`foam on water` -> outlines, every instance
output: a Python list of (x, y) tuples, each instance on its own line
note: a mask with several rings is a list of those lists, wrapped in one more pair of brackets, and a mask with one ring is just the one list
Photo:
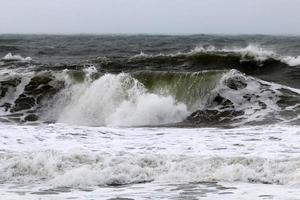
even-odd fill
[(4, 56), (1, 60), (6, 61), (17, 61), (28, 62), (32, 61), (32, 58), (30, 57), (23, 57), (20, 55), (13, 55), (12, 53), (8, 53), (8, 54)]
[(300, 56), (296, 56), (294, 57), (290, 56), (286, 56), (282, 58), (282, 61), (286, 63), (291, 66), (299, 66), (300, 64)]
[(5, 154), (1, 156), (0, 178), (1, 182), (9, 183), (28, 184), (35, 182), (41, 182), (49, 185), (53, 187), (87, 187), (101, 185), (120, 185), (136, 183), (153, 182), (166, 182), (171, 183), (175, 182), (180, 183), (222, 181), (227, 182), (266, 183), (273, 184), (296, 185), (300, 184), (300, 176), (299, 172), (300, 166), (300, 158), (280, 159), (275, 159), (255, 157), (233, 157), (229, 158), (225, 156), (205, 158), (173, 155), (126, 155), (115, 156), (108, 154), (87, 152), (86, 151), (65, 153), (53, 151), (13, 154)]
[[(147, 91), (142, 84), (128, 74), (122, 74), (116, 75), (110, 74), (106, 74), (93, 82), (80, 85), (71, 86), (71, 88), (67, 88), (71, 99), (67, 106), (59, 114), (58, 121), (67, 123), (83, 125), (102, 125), (125, 126), (156, 125), (182, 121), (188, 114), (187, 107), (183, 104), (178, 102), (171, 96), (164, 96), (147, 92)], [(60, 93), (60, 98), (66, 98), (66, 90)]]
[[(276, 125), (264, 127), (257, 126), (228, 129), (206, 128), (195, 129), (161, 128), (123, 128), (87, 127), (69, 126), (61, 124), (26, 126), (0, 125), (1, 148), (0, 161), (0, 180), (3, 184), (2, 191), (4, 186), (15, 188), (26, 186), (26, 190), (32, 192), (39, 188), (46, 190), (59, 190), (59, 188), (70, 188), (75, 191), (84, 189), (95, 190), (93, 194), (101, 198), (101, 194), (98, 190), (107, 185), (123, 185), (140, 183), (139, 187), (146, 188), (148, 192), (153, 188), (162, 186), (166, 189), (175, 183), (179, 185), (198, 183), (217, 183), (239, 187), (243, 184), (256, 183), (247, 187), (267, 187), (266, 183), (270, 184), (282, 191), (299, 187), (300, 181), (300, 162), (297, 136), (299, 136), (299, 126), (283, 125)], [(169, 195), (179, 196), (169, 191), (164, 191), (165, 198)], [(113, 187), (108, 191), (111, 196), (115, 188)], [(81, 196), (80, 192), (67, 195)], [(24, 197), (35, 198), (32, 194), (28, 194)], [(270, 195), (275, 195), (273, 191), (269, 191)], [(151, 182), (151, 188), (148, 184), (144, 182)], [(63, 194), (56, 192), (58, 196)]]
[[(277, 90), (283, 87), (282, 86), (255, 79), (254, 77), (246, 76), (235, 70), (231, 70), (231, 71), (225, 74), (222, 78), (219, 85), (213, 90), (232, 102), (238, 110), (241, 110), (245, 112), (243, 118), (244, 118), (243, 123), (258, 121), (265, 119), (265, 117), (272, 113), (276, 114), (276, 113), (282, 109), (275, 103), (279, 100), (279, 96), (280, 92)], [(227, 85), (226, 86), (226, 81), (233, 78), (240, 80), (244, 80), (247, 85), (244, 89), (236, 90), (229, 89)], [(262, 84), (266, 84), (264, 85), (267, 86), (267, 89), (262, 89)], [(245, 100), (246, 96), (250, 96), (249, 100)]]

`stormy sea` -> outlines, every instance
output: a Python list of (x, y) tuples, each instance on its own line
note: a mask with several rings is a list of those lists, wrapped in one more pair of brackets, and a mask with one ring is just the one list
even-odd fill
[(146, 200), (249, 199), (299, 199), (300, 195), (300, 37), (255, 35), (191, 35), (187, 36), (141, 35), (0, 35), (0, 199), (11, 200), (22, 199), (61, 199)]

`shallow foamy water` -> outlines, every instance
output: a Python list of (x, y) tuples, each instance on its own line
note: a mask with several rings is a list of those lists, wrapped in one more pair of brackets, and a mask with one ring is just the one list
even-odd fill
[(218, 198), (227, 199), (297, 199), (300, 195), (299, 185), (300, 181), (300, 127), (289, 125), (255, 126), (229, 129), (217, 128), (194, 128), (190, 129), (176, 128), (118, 128), (71, 126), (62, 124), (38, 125), (9, 125), (1, 124), (0, 129), (0, 197), (4, 199), (120, 199), (214, 199)]

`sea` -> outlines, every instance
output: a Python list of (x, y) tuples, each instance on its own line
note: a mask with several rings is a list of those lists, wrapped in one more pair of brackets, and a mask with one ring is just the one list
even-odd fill
[(7, 200), (54, 200), (58, 199), (119, 200), (212, 200), (218, 199), (277, 200), (300, 200), (300, 36), (236, 35), (31, 35), (1, 34), (0, 39), (0, 199)]

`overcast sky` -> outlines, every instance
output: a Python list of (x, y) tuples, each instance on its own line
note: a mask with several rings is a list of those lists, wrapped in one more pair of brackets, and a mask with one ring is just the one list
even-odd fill
[(300, 35), (300, 0), (0, 0), (0, 33), (98, 33), (138, 33), (179, 34), (213, 33), (220, 34), (285, 34)]

